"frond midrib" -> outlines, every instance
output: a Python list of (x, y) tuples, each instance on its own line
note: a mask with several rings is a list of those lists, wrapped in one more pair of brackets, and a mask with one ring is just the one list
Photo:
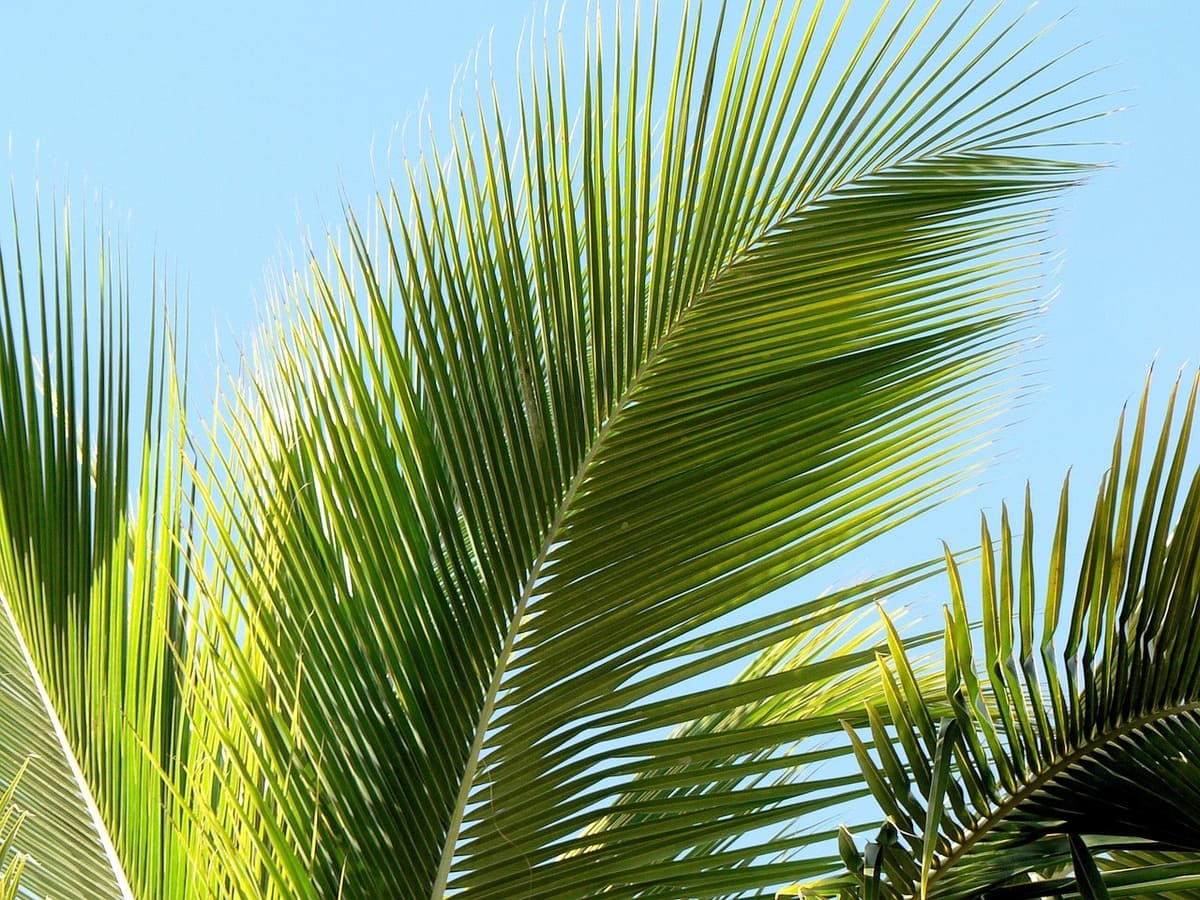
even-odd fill
[[(438, 875), (431, 894), (432, 900), (439, 900), (447, 886), (455, 847), (488, 727), (503, 678), (512, 655), (525, 611), (552, 548), (556, 545), (577, 493), (590, 472), (594, 459), (602, 448), (612, 428), (665, 347), (717, 278), (710, 277), (699, 286), (679, 309), (676, 315), (631, 375), (624, 391), (615, 401), (603, 420), (561, 500), (514, 610), (477, 725), (470, 753), (444, 844)], [(803, 202), (763, 227), (737, 251), (729, 256), (721, 270), (735, 265), (781, 221), (798, 216), (842, 187), (874, 172), (863, 172)], [(883, 166), (881, 172), (893, 166)]]
[[(438, 878), (435, 882), (432, 897), (437, 900), (446, 887), (454, 850), (485, 738), (502, 681), (513, 652), (524, 614), (551, 550), (558, 542), (560, 533), (578, 492), (591, 470), (593, 461), (603, 446), (615, 423), (673, 335), (704, 295), (713, 279), (709, 279), (694, 291), (630, 377), (625, 389), (615, 401), (600, 426), (561, 500), (514, 610), (477, 725), (472, 747), (444, 847)], [(735, 265), (771, 228), (765, 226), (761, 233), (730, 257), (726, 267)], [(797, 215), (814, 201), (808, 201), (792, 214)]]
[(12, 632), (14, 642), (27, 668), (27, 674), (42, 706), (65, 763), (71, 774), (79, 799), (86, 811), (104, 857), (108, 861), (115, 886), (124, 900), (136, 900), (122, 859), (115, 846), (109, 824), (101, 812), (92, 787), (85, 775), (74, 748), (66, 733), (57, 709), (50, 696), (40, 670), (34, 660), (24, 634), (8, 599), (0, 592), (0, 617), (6, 620)]
[(941, 875), (947, 872), (1024, 802), (1077, 762), (1088, 757), (1091, 753), (1149, 725), (1191, 712), (1200, 711), (1200, 699), (1186, 703), (1159, 709), (1120, 723), (1117, 727), (1105, 731), (1063, 756), (1022, 786), (1007, 799), (979, 821), (963, 841), (947, 855), (938, 857), (929, 879), (929, 886), (935, 884)]

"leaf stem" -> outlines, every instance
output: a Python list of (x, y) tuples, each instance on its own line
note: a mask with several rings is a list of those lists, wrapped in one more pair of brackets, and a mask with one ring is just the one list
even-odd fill
[(63, 728), (59, 717), (53, 705), (7, 599), (0, 593), (0, 602), (39, 697), (46, 712), (66, 762), (78, 786), (80, 796), (90, 815), (99, 841), (110, 864), (118, 888), (124, 900), (136, 900), (132, 889), (97, 803)]

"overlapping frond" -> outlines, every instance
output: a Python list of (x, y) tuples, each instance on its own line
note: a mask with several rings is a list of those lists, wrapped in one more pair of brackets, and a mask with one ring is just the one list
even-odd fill
[(881, 12), (860, 39), (840, 30), (847, 10), (827, 21), (819, 4), (751, 3), (740, 23), (686, 13), (674, 57), (657, 31), (596, 41), (587, 54), (578, 120), (563, 59), (536, 59), (514, 130), (487, 100), (446, 153), (412, 164), (408, 186), (381, 202), (377, 226), (350, 219), (349, 245), (290, 283), (220, 427), (222, 455), (199, 489), (211, 524), (196, 555), (214, 672), (235, 691), (197, 687), (230, 790), (225, 813), (241, 833), (215, 861), (288, 896), (576, 896), (662, 889), (697, 897), (734, 893), (787, 877), (763, 862), (784, 845), (755, 835), (852, 786), (799, 787), (780, 745), (837, 734), (844, 707), (826, 691), (818, 713), (768, 727), (697, 726), (764, 707), (832, 678), (877, 680), (872, 652), (808, 659), (715, 689), (696, 680), (783, 641), (807, 641), (875, 596), (854, 591), (777, 613), (746, 605), (913, 515), (958, 481), (981, 424), (1002, 403), (1016, 332), (1035, 292), (1042, 230), (1052, 198), (1080, 173), (1036, 149), (1048, 133), (1086, 113), (991, 19)]
[[(883, 853), (884, 896), (974, 897), (1111, 896), (1193, 896), (1198, 883), (1200, 768), (1200, 621), (1195, 613), (1200, 590), (1200, 472), (1187, 469), (1186, 457), (1196, 405), (1198, 379), (1183, 402), (1182, 421), (1174, 437), (1175, 391), (1156, 444), (1146, 422), (1147, 400), (1144, 396), (1126, 450), (1120, 432), (1098, 496), (1073, 596), (1067, 591), (1067, 493), (1064, 485), (1046, 584), (1035, 585), (1033, 517), (1027, 500), (1021, 539), (1015, 539), (1005, 511), (997, 545), (983, 556), (981, 649), (968, 621), (967, 592), (949, 555), (952, 604), (947, 610), (945, 699), (951, 712), (938, 726), (927, 711), (937, 693), (888, 693), (897, 752), (888, 747), (888, 728), (875, 732), (875, 754), (860, 753), (887, 818), (897, 833), (897, 844)], [(908, 664), (899, 645), (893, 658), (898, 679), (905, 682)], [(991, 549), (992, 535), (984, 522), (983, 543)]]
[[(182, 658), (181, 542), (187, 511), (183, 471), (183, 421), (171, 354), (161, 333), (143, 369), (130, 355), (127, 276), (107, 246), (101, 249), (98, 266), (81, 275), (87, 254), (72, 245), (67, 213), (60, 232), (38, 229), (32, 265), (17, 239), (14, 257), (0, 259), (0, 561), (0, 653), (5, 689), (0, 695), (0, 777), (8, 784), (20, 766), (28, 766), (14, 796), (29, 813), (17, 844), (28, 856), (24, 886), (42, 896), (163, 896), (182, 889), (180, 830), (168, 784), (181, 777), (183, 715), (177, 666)], [(142, 378), (147, 382), (140, 407), (136, 398)]]

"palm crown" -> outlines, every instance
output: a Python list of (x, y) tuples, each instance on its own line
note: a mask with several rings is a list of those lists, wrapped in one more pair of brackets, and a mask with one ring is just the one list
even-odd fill
[[(1172, 766), (1162, 784), (1190, 784), (1191, 638), (1184, 637), (1196, 501), (1190, 494), (1173, 537), (1170, 499), (1183, 489), (1183, 452), (1160, 446), (1140, 514), (1134, 498), (1142, 423), (1124, 482), (1104, 486), (1061, 668), (1050, 650), (1063, 604), (1061, 536), (1042, 629), (1035, 640), (1030, 524), (1017, 568), (1007, 519), (995, 557), (985, 552), (983, 665), (976, 665), (955, 561), (945, 680), (908, 660), (912, 640), (862, 614), (873, 601), (935, 572), (932, 562), (775, 610), (754, 602), (912, 517), (962, 480), (981, 425), (1000, 405), (1037, 278), (1047, 209), (1086, 168), (1057, 158), (1058, 133), (1096, 108), (995, 14), (879, 13), (860, 37), (816, 6), (756, 1), (744, 11), (689, 9), (671, 39), (654, 19), (593, 40), (576, 87), (560, 54), (533, 55), (512, 127), (491, 99), (459, 123), (449, 148), (416, 161), (369, 221), (347, 215), (347, 241), (287, 281), (204, 439), (188, 417), (177, 333), (159, 326), (144, 365), (129, 350), (129, 281), (107, 246), (86, 276), (67, 232), (3, 258), (0, 336), (0, 649), (6, 676), (0, 770), (30, 814), (15, 834), (24, 887), (41, 896), (482, 897), (721, 896), (763, 892), (964, 896), (994, 888), (1029, 897), (1030, 874), (1088, 896), (1140, 878), (1191, 884), (1190, 831), (1157, 806), (1154, 826), (1109, 828), (1122, 799), (1074, 787), (1080, 767), (1125, 779), (1123, 765)], [(889, 821), (866, 852), (828, 826), (870, 793)], [(740, 663), (743, 674), (716, 688), (704, 673)]]

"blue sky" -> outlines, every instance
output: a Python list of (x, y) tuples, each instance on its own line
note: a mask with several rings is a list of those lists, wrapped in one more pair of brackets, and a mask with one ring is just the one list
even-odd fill
[[(425, 107), (436, 128), (447, 121), (449, 88), (474, 51), (492, 45), (494, 70), (502, 93), (513, 86), (519, 35), (540, 6), (521, 0), (316, 4), (305, 2), (169, 4), (139, 2), (103, 4), (51, 1), (6, 5), (0, 62), (0, 130), (18, 197), (29, 195), (36, 180), (45, 195), (69, 187), (73, 197), (99, 201), (132, 250), (135, 289), (148, 287), (149, 273), (135, 271), (139, 261), (157, 257), (188, 291), (196, 366), (211, 367), (218, 337), (224, 348), (246, 339), (264, 290), (264, 273), (340, 218), (342, 195), (361, 210), (388, 173), (387, 145)], [(940, 514), (910, 546), (922, 555), (936, 551), (935, 537), (973, 534), (979, 506), (994, 511), (1001, 496), (1018, 501), (1026, 478), (1033, 478), (1038, 499), (1050, 502), (1068, 465), (1082, 499), (1104, 470), (1118, 408), (1139, 391), (1149, 361), (1157, 355), (1160, 387), (1200, 349), (1196, 280), (1200, 241), (1192, 214), (1200, 207), (1200, 180), (1194, 176), (1200, 91), (1200, 6), (1191, 1), (1047, 0), (1036, 14), (1045, 21), (1070, 13), (1051, 39), (1055, 46), (1088, 41), (1079, 58), (1083, 67), (1113, 65), (1096, 80), (1106, 89), (1129, 89), (1112, 103), (1131, 108), (1089, 127), (1088, 137), (1115, 142), (1106, 153), (1116, 165), (1067, 197), (1056, 225), (1057, 297), (1038, 326), (1045, 339), (1032, 352), (1036, 387), (1001, 436), (1000, 457), (980, 491)], [(587, 9), (583, 0), (571, 0), (563, 21), (577, 31)], [(664, 19), (674, 19), (675, 1), (663, 0)], [(874, 0), (855, 0), (856, 7), (874, 9)]]

